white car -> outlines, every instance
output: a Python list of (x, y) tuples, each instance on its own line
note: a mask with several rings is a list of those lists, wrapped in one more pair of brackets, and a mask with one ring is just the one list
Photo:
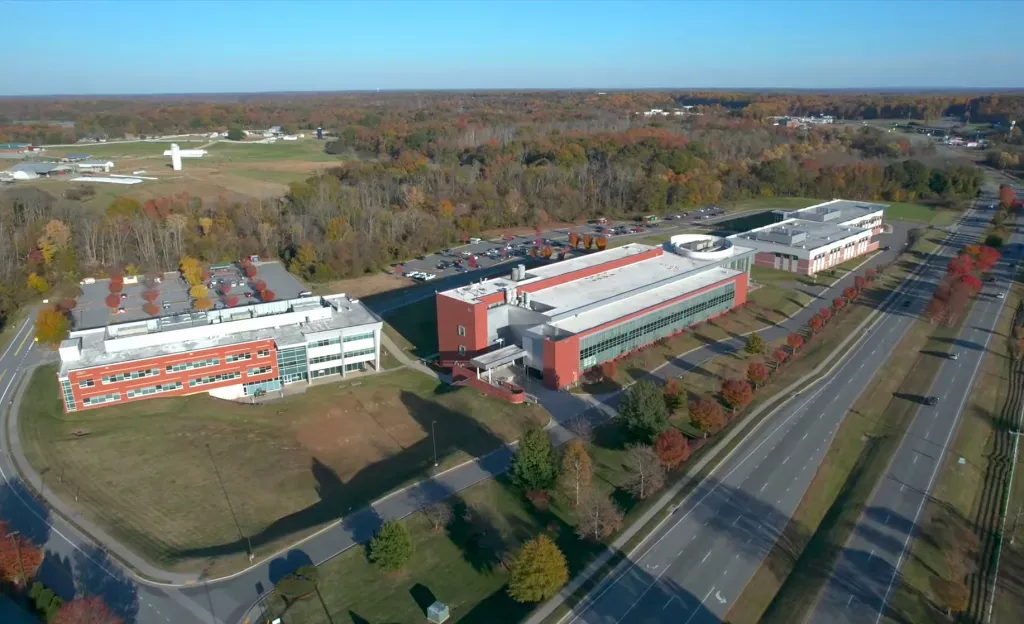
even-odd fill
[(477, 244), (481, 242), (481, 239), (476, 237), (472, 237), (474, 238), (470, 238), (469, 241), (472, 244)]
[(996, 294), (996, 298), (1001, 300), (1004, 299), (1005, 295), (1003, 292), (1000, 292)]
[(422, 274), (420, 279), (424, 281), (430, 281), (434, 279), (436, 279), (437, 275), (430, 273), (424, 273), (426, 274)]

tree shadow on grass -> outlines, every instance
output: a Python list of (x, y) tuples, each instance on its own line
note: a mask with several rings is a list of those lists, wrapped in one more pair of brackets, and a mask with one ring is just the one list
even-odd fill
[[(364, 506), (386, 492), (403, 484), (428, 475), (433, 468), (435, 442), (430, 431), (436, 432), (436, 455), (439, 461), (459, 452), (472, 457), (482, 457), (506, 445), (504, 441), (474, 418), (404, 390), (399, 398), (425, 435), (419, 441), (395, 454), (368, 465), (346, 481), (342, 480), (331, 466), (314, 457), (310, 465), (318, 501), (303, 509), (280, 518), (249, 538), (254, 549), (288, 536), (344, 517), (343, 530), (354, 543), (367, 542), (390, 514), (381, 509), (396, 504), (395, 497), (380, 502), (377, 509)], [(241, 537), (233, 542), (176, 551), (173, 556), (183, 558), (206, 558), (247, 552), (247, 540)], [(478, 467), (492, 474), (498, 474), (507, 468), (510, 453), (498, 453), (479, 461)], [(440, 501), (453, 493), (450, 488), (429, 482), (417, 487), (440, 488), (428, 497)], [(406, 492), (422, 500), (422, 493)]]

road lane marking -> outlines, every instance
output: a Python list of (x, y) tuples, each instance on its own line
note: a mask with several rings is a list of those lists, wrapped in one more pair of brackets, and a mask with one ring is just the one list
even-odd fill
[[(714, 586), (712, 586), (707, 593), (703, 598), (698, 605), (683, 624), (688, 624), (694, 618), (697, 613), (702, 611), (702, 607), (704, 603), (714, 590)], [(621, 617), (617, 622), (621, 622)], [(630, 610), (633, 608), (631, 606)], [(623, 617), (625, 617), (625, 613)]]
[(28, 332), (15, 351), (14, 354), (15, 357), (20, 353), (25, 344), (31, 337), (31, 332)]
[(801, 437), (801, 441), (802, 440), (806, 439), (807, 435), (807, 433), (806, 433)]
[(918, 457), (919, 456), (915, 455), (913, 461), (914, 464), (916, 464)]
[(742, 520), (742, 515), (740, 515), (733, 521), (732, 525), (734, 528), (736, 524), (741, 518)]
[(671, 596), (666, 602), (662, 609), (662, 611), (663, 611), (668, 608), (668, 607), (676, 598), (676, 596)]
[(785, 465), (788, 461), (790, 457), (791, 456), (787, 456), (782, 463), (782, 465)]
[(712, 551), (710, 549), (707, 554), (702, 558), (701, 563), (704, 563), (706, 560), (710, 555)]
[(886, 525), (887, 525), (890, 518), (890, 514), (888, 512), (885, 519), (885, 520), (883, 524)]
[(850, 594), (849, 598), (846, 604), (847, 608), (849, 607), (851, 603), (854, 596), (852, 595), (854, 594)]

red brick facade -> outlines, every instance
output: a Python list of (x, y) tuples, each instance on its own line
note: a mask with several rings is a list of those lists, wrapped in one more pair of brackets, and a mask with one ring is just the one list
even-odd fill
[[(277, 352), (274, 340), (263, 340), (227, 346), (194, 351), (148, 359), (70, 371), (68, 376), (75, 401), (78, 410), (114, 405), (156, 397), (178, 396), (203, 392), (222, 387), (272, 379), (278, 376)], [(180, 389), (130, 398), (127, 391), (161, 385), (170, 385), (176, 382), (183, 384)], [(102, 378), (137, 371), (149, 371), (155, 369), (157, 373), (138, 378), (104, 383)], [(179, 371), (168, 370), (173, 366), (212, 359), (219, 359), (219, 364)], [(120, 400), (92, 405), (85, 405), (84, 400), (90, 397), (99, 397), (116, 392), (121, 394)], [(192, 385), (199, 378), (239, 372), (239, 377), (211, 383)], [(227, 357), (248, 354), (248, 358), (232, 362), (227, 361)], [(253, 375), (249, 371), (266, 367), (271, 369), (267, 372)], [(92, 386), (81, 386), (91, 381)]]

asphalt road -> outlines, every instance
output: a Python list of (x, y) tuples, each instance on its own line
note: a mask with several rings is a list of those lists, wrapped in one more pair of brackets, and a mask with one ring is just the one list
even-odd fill
[(825, 623), (842, 622), (879, 622), (884, 616), (902, 565), (918, 527), (919, 520), (960, 420), (961, 415), (1005, 300), (994, 297), (997, 292), (1008, 292), (1008, 285), (1015, 277), (1015, 265), (1021, 259), (1024, 239), (1018, 228), (1003, 249), (1004, 255), (993, 274), (999, 281), (986, 285), (973, 307), (951, 349), (959, 353), (958, 359), (945, 361), (928, 394), (939, 398), (938, 405), (919, 407), (890, 465), (848, 540), (809, 621)]
[(652, 622), (695, 623), (721, 621), (779, 537), (814, 475), (842, 419), (922, 310), (956, 247), (976, 239), (991, 216), (984, 211), (964, 216), (942, 252), (931, 259), (916, 276), (904, 282), (881, 316), (828, 379), (774, 412), (755, 435), (744, 440), (721, 466), (693, 492), (637, 554), (625, 571), (602, 582), (574, 612), (568, 621), (589, 623)]

